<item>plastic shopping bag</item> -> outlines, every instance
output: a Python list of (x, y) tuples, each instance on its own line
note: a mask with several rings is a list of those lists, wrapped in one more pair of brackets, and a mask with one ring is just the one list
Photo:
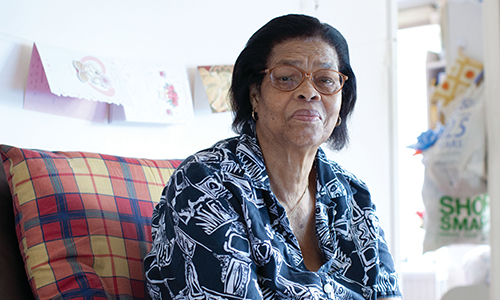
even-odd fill
[(453, 112), (447, 120), (442, 133), (434, 144), (423, 152), (423, 162), (425, 166), (424, 181), (422, 193), (425, 208), (424, 225), (425, 231), (424, 246), (424, 252), (433, 250), (452, 244), (483, 244), (488, 242), (489, 230), (489, 199), (487, 194), (486, 159), (486, 135), (485, 131), (483, 86), (471, 85), (464, 93), (455, 99), (457, 103)]
[(425, 208), (424, 221), (425, 234), (423, 245), (423, 252), (436, 250), (441, 247), (453, 244), (487, 244), (489, 240), (489, 198), (487, 194), (480, 194), (473, 196), (450, 196), (437, 187), (430, 177), (425, 176), (422, 193)]
[(486, 134), (484, 116), (484, 85), (471, 85), (464, 93), (456, 99), (457, 103), (452, 114), (444, 126), (444, 131), (432, 147), (423, 152), (423, 160), (426, 170), (426, 175), (437, 185), (439, 189), (451, 196), (468, 197), (487, 192), (486, 181)]

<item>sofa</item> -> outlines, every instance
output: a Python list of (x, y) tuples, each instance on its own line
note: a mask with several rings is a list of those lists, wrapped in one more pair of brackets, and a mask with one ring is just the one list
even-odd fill
[(3, 164), (0, 173), (0, 299), (148, 299), (142, 260), (151, 247), (151, 232), (150, 221), (153, 209), (159, 199), (163, 189), (173, 171), (182, 161), (178, 159), (140, 159), (95, 153), (71, 151), (50, 151), (27, 149), (0, 144), (0, 154)]

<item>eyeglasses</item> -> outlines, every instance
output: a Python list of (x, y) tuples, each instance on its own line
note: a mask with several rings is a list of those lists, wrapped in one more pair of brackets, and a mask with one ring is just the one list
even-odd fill
[(278, 66), (271, 69), (267, 69), (261, 72), (270, 75), (271, 82), (276, 89), (283, 91), (292, 91), (298, 88), (305, 78), (309, 78), (316, 90), (321, 93), (327, 95), (331, 95), (339, 92), (348, 78), (347, 76), (337, 71), (329, 69), (323, 69), (309, 74), (304, 72), (304, 71), (292, 66)]

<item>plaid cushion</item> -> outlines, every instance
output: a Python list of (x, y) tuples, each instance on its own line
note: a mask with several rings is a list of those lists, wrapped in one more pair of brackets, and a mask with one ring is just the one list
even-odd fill
[(142, 260), (149, 250), (151, 243), (150, 221), (154, 206), (159, 200), (162, 190), (174, 169), (180, 164), (181, 160), (149, 160), (80, 152), (53, 152), (22, 149), (0, 144), (0, 151), (7, 178), (13, 195), (17, 236), (31, 286), (38, 299), (146, 299), (146, 293)]

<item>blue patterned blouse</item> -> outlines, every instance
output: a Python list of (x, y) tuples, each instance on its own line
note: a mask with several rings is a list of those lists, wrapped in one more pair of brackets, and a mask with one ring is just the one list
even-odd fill
[(254, 124), (249, 122), (240, 136), (219, 142), (212, 147), (187, 158), (175, 172), (165, 188), (160, 202), (153, 212), (152, 225), (153, 247), (144, 260), (149, 294), (154, 299), (375, 299), (383, 297), (400, 297), (397, 274), (375, 212), (375, 208), (365, 184), (326, 157), (323, 151), (319, 148), (315, 162), (317, 175), (316, 190), (316, 231), (325, 262), (317, 272), (309, 271), (305, 266), (298, 242), (292, 231), (285, 211), (271, 190), (262, 154), (255, 136)]

